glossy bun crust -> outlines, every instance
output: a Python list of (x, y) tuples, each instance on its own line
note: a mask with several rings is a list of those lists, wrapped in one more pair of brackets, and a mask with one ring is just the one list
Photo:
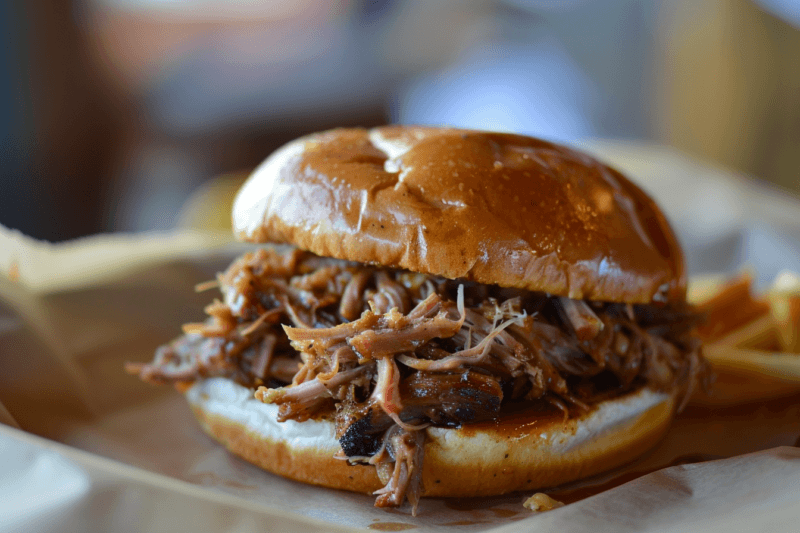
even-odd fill
[(544, 292), (569, 298), (636, 303), (684, 299), (686, 282), (681, 250), (663, 214), (649, 197), (617, 171), (577, 151), (525, 136), (442, 128), (391, 126), (372, 129), (339, 129), (301, 138), (279, 149), (258, 168), (241, 189), (234, 204), (233, 223), (236, 236), (246, 241), (290, 243), (319, 255), (443, 276)]
[[(428, 428), (423, 465), (423, 496), (467, 497), (496, 495), (515, 491), (548, 488), (610, 470), (632, 461), (657, 443), (669, 427), (676, 405), (675, 396), (641, 388), (627, 395), (600, 403), (591, 412), (566, 420), (558, 413), (520, 413), (505, 419), (457, 429)], [(251, 391), (225, 378), (213, 378), (198, 382), (186, 392), (187, 400), (204, 430), (233, 453), (270, 472), (309, 484), (370, 494), (383, 486), (372, 466), (352, 465), (332, 457), (339, 449), (332, 421), (276, 422), (277, 406), (264, 404), (253, 398)]]

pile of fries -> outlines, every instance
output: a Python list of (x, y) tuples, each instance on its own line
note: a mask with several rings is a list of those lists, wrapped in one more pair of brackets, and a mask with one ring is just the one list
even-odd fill
[(732, 403), (758, 400), (789, 394), (800, 393), (800, 275), (790, 272), (782, 272), (763, 294), (754, 295), (751, 275), (746, 272), (727, 280), (698, 279), (690, 285), (689, 298), (706, 317), (699, 331), (705, 343), (704, 353), (718, 374), (717, 385), (710, 395), (700, 399), (701, 403)]

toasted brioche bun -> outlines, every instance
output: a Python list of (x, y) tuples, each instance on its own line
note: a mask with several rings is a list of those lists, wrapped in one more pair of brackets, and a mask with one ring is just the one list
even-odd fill
[[(327, 257), (500, 286), (539, 291), (568, 298), (630, 303), (684, 301), (686, 293), (686, 274), (681, 249), (663, 214), (650, 198), (617, 171), (579, 152), (529, 137), (446, 128), (393, 126), (371, 129), (338, 129), (298, 139), (277, 150), (249, 177), (233, 201), (234, 234), (244, 241), (284, 243)], [(423, 468), (423, 495), (469, 497), (555, 486), (614, 468), (632, 460), (657, 442), (668, 427), (676, 408), (675, 395), (643, 389), (600, 403), (591, 412), (565, 420), (561, 415), (538, 411), (503, 413), (499, 420), (457, 429), (427, 428)], [(200, 380), (185, 393), (204, 430), (236, 454), (269, 471), (306, 483), (368, 493), (383, 487), (374, 468), (332, 458), (340, 450), (332, 420), (276, 422), (278, 407), (255, 400), (252, 391), (223, 378)]]
[(279, 149), (254, 172), (236, 196), (233, 211), (233, 230), (240, 239), (255, 242), (288, 243), (323, 256), (405, 269), (423, 273), (537, 291), (578, 299), (635, 303), (685, 299), (686, 281), (682, 252), (663, 214), (649, 197), (617, 171), (580, 152), (525, 136), (444, 128), (391, 126), (371, 129), (338, 129), (298, 139)]
[[(667, 430), (675, 408), (675, 396), (643, 388), (627, 395), (600, 403), (590, 413), (567, 420), (558, 415), (515, 413), (512, 418), (502, 422), (489, 422), (459, 429), (428, 428), (423, 471), (423, 495), (458, 497), (482, 496), (555, 486), (615, 468), (632, 460), (654, 445)], [(334, 422), (319, 420), (277, 422), (277, 406), (260, 402), (253, 397), (252, 391), (226, 378), (211, 378), (196, 383), (184, 394), (204, 430), (233, 453), (266, 470), (294, 480), (326, 487), (365, 493), (370, 493), (382, 487), (374, 467), (350, 464), (332, 457), (341, 448), (334, 436)]]

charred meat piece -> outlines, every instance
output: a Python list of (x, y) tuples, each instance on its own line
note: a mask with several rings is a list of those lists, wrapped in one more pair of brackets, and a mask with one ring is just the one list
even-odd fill
[(461, 373), (439, 373), (417, 372), (402, 381), (400, 389), (403, 400), (403, 409), (400, 416), (405, 420), (416, 420), (429, 421), (435, 425), (446, 427), (457, 427), (464, 423), (493, 419), (498, 415), (503, 397), (502, 387), (496, 377), (468, 370)]
[[(400, 383), (400, 397), (404, 400), (399, 415), (404, 422), (419, 424), (431, 423), (443, 427), (457, 427), (464, 423), (474, 422), (496, 418), (503, 399), (502, 387), (495, 377), (471, 371), (461, 373), (435, 373), (417, 372)], [(382, 441), (382, 434), (394, 424), (391, 416), (374, 401), (359, 405), (342, 406), (337, 413), (337, 431), (342, 449), (348, 457), (372, 456), (379, 451)]]
[(337, 414), (337, 433), (341, 433), (338, 439), (343, 451), (347, 457), (352, 458), (364, 457), (368, 458), (378, 453), (382, 445), (385, 432), (394, 425), (394, 420), (377, 406), (364, 405), (359, 407), (354, 406), (350, 408), (350, 412), (344, 412), (348, 409), (344, 406)]

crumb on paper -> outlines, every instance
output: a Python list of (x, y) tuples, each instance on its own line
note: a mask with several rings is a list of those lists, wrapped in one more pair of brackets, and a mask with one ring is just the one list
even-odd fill
[(552, 510), (564, 506), (564, 503), (554, 499), (544, 493), (536, 493), (526, 500), (523, 504), (524, 507), (534, 512), (543, 512)]

